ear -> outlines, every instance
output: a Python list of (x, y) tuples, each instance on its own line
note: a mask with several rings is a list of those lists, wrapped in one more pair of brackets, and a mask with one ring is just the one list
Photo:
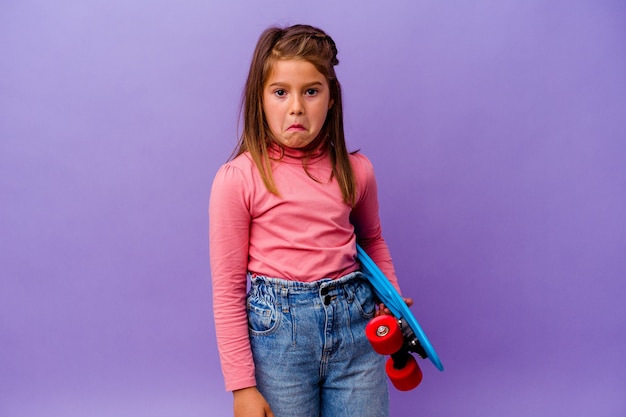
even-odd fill
[(332, 107), (334, 103), (334, 101), (335, 100), (331, 99), (330, 98), (328, 106), (328, 110), (330, 110)]

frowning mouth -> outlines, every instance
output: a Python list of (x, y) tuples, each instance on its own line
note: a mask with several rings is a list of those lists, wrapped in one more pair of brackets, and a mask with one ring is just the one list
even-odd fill
[(307, 130), (300, 124), (293, 124), (286, 130), (291, 131), (302, 131)]

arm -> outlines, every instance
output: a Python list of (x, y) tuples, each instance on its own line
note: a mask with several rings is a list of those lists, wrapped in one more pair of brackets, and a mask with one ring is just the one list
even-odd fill
[(354, 226), (357, 242), (367, 253), (400, 293), (400, 289), (390, 253), (387, 244), (382, 236), (382, 232), (379, 215), (379, 208), (377, 192), (377, 185), (372, 164), (365, 156), (357, 154), (353, 156), (353, 167), (357, 183), (359, 193), (357, 202), (351, 213), (351, 221)]
[(218, 347), (226, 389), (233, 390), (254, 386), (256, 382), (254, 375), (254, 365), (249, 340), (245, 299), (246, 291), (248, 248), (248, 240), (250, 221), (245, 175), (237, 168), (228, 164), (219, 169), (213, 182), (209, 206), (209, 237), (214, 316)]
[(215, 325), (221, 362), (227, 390), (233, 390), (234, 417), (270, 417), (274, 416), (267, 402), (255, 386), (254, 367), (249, 341), (245, 297), (246, 293), (250, 218), (248, 188), (243, 173), (235, 167), (226, 165), (218, 171), (212, 186), (209, 208), (210, 250), (213, 291)]

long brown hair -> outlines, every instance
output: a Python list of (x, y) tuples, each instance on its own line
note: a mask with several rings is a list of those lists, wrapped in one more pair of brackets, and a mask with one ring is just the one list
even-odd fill
[[(338, 64), (336, 45), (332, 38), (320, 29), (306, 25), (294, 25), (284, 29), (273, 27), (264, 31), (258, 40), (253, 56), (242, 100), (243, 130), (234, 157), (248, 151), (259, 171), (265, 185), (270, 192), (280, 195), (273, 179), (268, 149), (278, 142), (274, 141), (263, 112), (263, 90), (273, 64), (280, 59), (297, 59), (309, 61), (326, 79), (329, 85), (330, 95), (333, 104), (329, 110), (324, 124), (318, 137), (304, 149), (305, 153), (310, 153), (322, 146), (326, 147), (332, 166), (332, 176), (336, 179), (341, 190), (344, 202), (353, 207), (356, 200), (356, 185), (345, 142), (341, 89), (334, 67)], [(306, 170), (306, 157), (302, 162)]]

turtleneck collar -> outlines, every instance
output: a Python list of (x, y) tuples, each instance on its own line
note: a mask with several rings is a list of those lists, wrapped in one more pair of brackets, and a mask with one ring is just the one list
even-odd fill
[(273, 143), (268, 149), (269, 158), (287, 163), (294, 164), (301, 164), (306, 159), (308, 165), (315, 163), (320, 159), (325, 156), (327, 152), (326, 150), (325, 143), (321, 144), (318, 148), (311, 151), (306, 151), (296, 148), (282, 147), (275, 143)]

